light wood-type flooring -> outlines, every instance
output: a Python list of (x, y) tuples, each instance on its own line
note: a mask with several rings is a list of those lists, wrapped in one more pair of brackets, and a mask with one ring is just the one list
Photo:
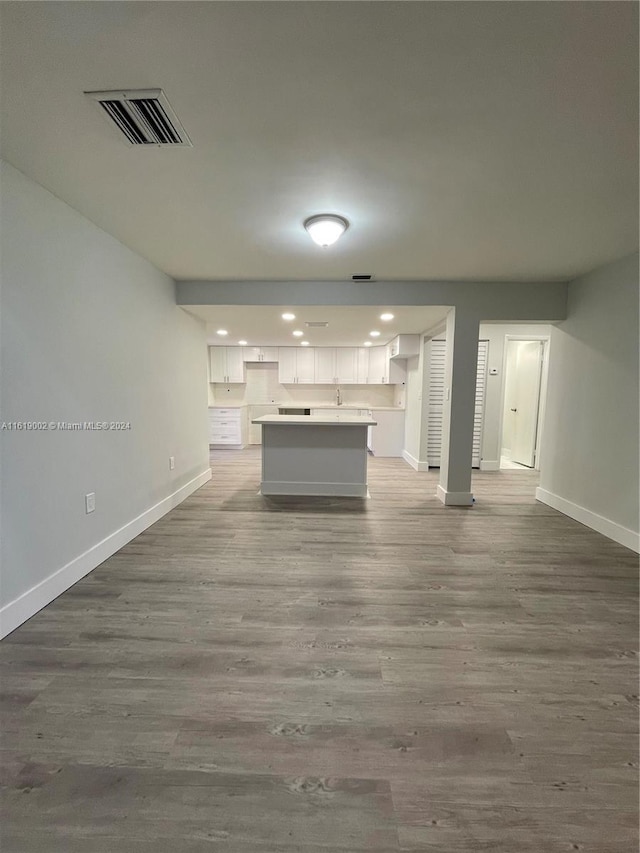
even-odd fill
[(445, 509), (434, 496), (438, 473), (416, 473), (400, 459), (370, 459), (370, 500), (266, 498), (259, 497), (260, 448), (212, 454), (213, 480), (1, 643), (3, 719), (2, 853), (355, 853), (361, 851), (428, 853), (632, 853), (638, 849), (637, 555), (534, 500), (535, 472), (505, 471), (474, 476), (475, 507)]

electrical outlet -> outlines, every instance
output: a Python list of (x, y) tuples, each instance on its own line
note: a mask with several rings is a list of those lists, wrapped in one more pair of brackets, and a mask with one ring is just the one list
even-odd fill
[(175, 458), (174, 456), (170, 456), (169, 459), (169, 468), (170, 470), (174, 470), (175, 468)]
[(95, 493), (92, 492), (85, 495), (85, 503), (86, 515), (95, 511)]

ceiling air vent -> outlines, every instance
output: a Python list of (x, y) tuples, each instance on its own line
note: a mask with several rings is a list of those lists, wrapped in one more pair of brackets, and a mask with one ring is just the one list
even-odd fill
[(310, 328), (325, 328), (330, 324), (326, 321), (308, 321), (304, 324)]
[(153, 145), (192, 146), (190, 139), (161, 89), (125, 90), (84, 92), (86, 95), (96, 101), (105, 114), (117, 127), (131, 145)]

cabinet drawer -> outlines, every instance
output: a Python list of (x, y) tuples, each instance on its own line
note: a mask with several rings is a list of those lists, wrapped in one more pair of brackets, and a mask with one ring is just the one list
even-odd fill
[(240, 424), (229, 424), (225, 425), (217, 424), (212, 424), (210, 427), (210, 435), (232, 435), (240, 437), (241, 433)]
[(241, 409), (221, 408), (209, 409), (210, 420), (215, 421), (222, 419), (225, 420), (229, 420), (240, 421), (241, 415)]
[(212, 433), (210, 437), (210, 443), (213, 444), (241, 444), (241, 438), (239, 434), (235, 433)]
[(228, 428), (235, 429), (239, 428), (239, 421), (237, 420), (226, 418), (221, 418), (217, 419), (213, 419), (209, 422), (212, 429), (221, 429)]

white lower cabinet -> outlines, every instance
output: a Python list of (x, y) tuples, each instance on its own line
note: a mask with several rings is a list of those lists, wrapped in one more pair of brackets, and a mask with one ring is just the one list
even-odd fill
[(255, 418), (272, 414), (278, 415), (279, 411), (279, 407), (275, 405), (265, 404), (253, 404), (248, 407), (248, 444), (253, 445), (260, 445), (262, 442), (262, 425), (251, 423)]
[(246, 444), (247, 420), (247, 407), (228, 408), (220, 407), (210, 407), (209, 412), (209, 444), (218, 447), (227, 447), (233, 449), (242, 449)]
[(405, 414), (404, 410), (391, 411), (371, 409), (370, 413), (373, 419), (377, 421), (377, 425), (369, 427), (368, 434), (368, 448), (374, 456), (383, 457), (401, 457), (404, 447), (404, 426)]

